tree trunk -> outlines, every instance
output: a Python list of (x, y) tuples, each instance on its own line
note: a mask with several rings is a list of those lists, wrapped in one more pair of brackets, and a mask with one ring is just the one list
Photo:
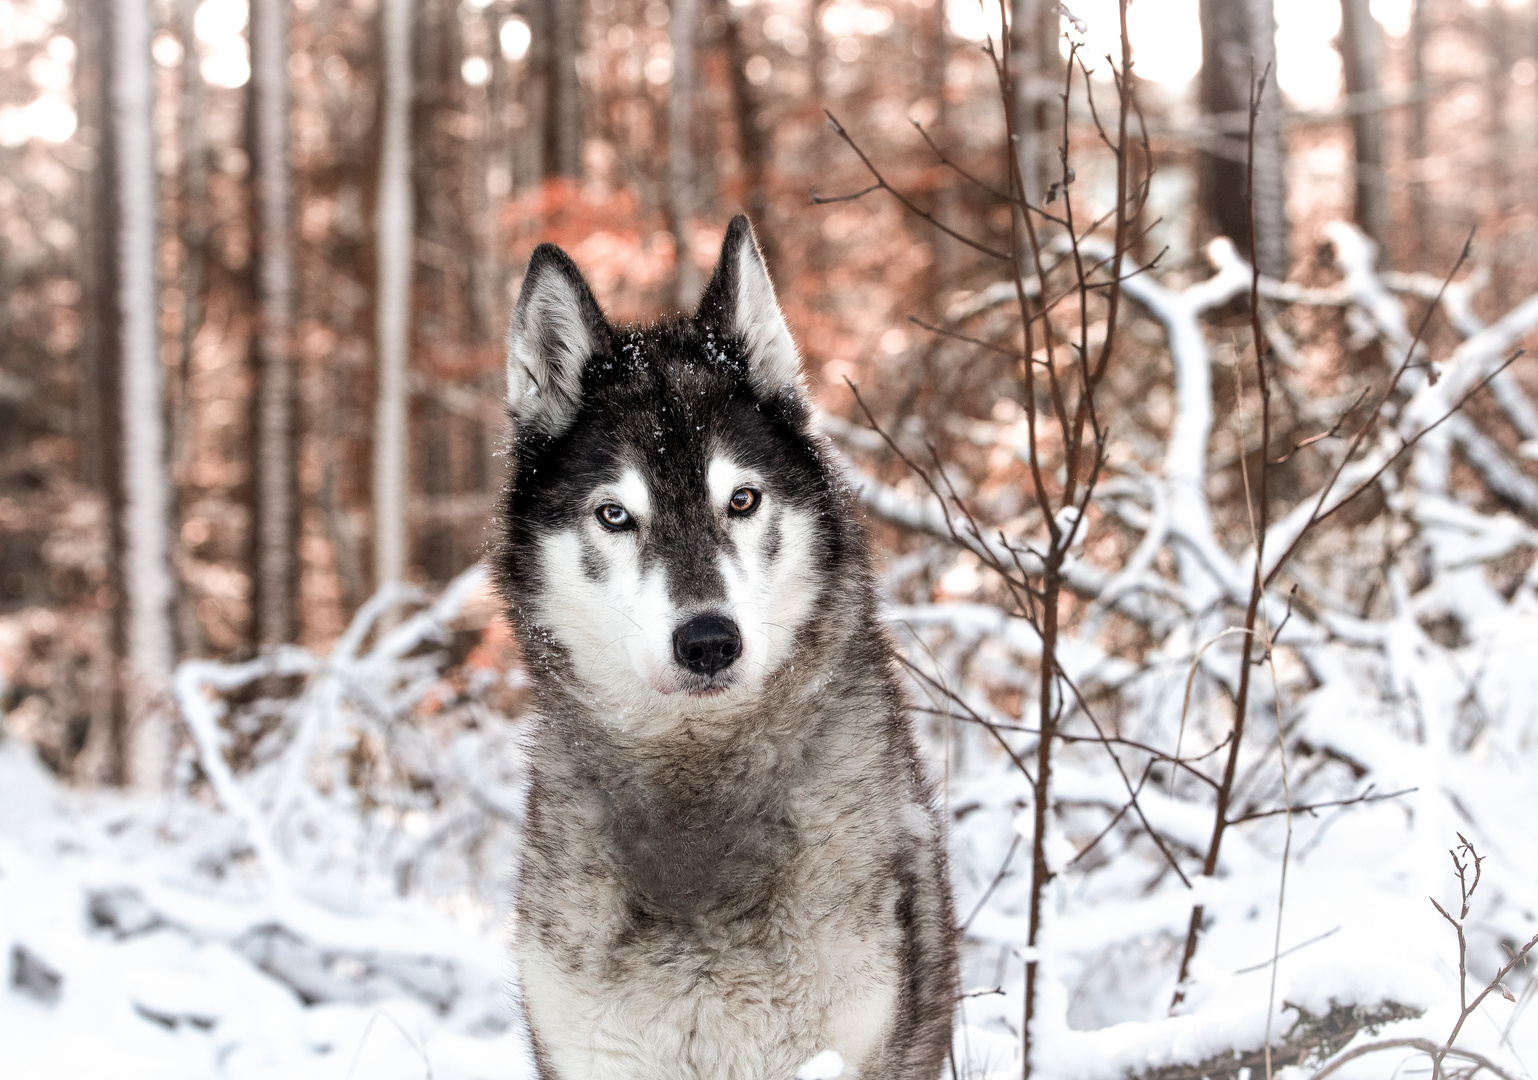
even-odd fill
[[(834, 107), (829, 95), (827, 73), (829, 39), (822, 19), (829, 0), (808, 0), (806, 7), (808, 46), (805, 62), (812, 86), (813, 106), (820, 111)], [(835, 138), (824, 128), (812, 141), (808, 158), (801, 168), (810, 170), (812, 184), (828, 176)], [(828, 242), (819, 228), (811, 230), (803, 255), (806, 266), (824, 282), (829, 261), (827, 257)], [(825, 290), (818, 290), (817, 296), (825, 296)]]
[(1056, 5), (1046, 0), (1011, 0), (1010, 58), (1015, 136), (1023, 189), (1030, 204), (1039, 205), (1045, 190), (1057, 177), (1060, 167), (1052, 150), (1060, 140), (1059, 134), (1062, 61), (1059, 46), (1061, 23)]
[(1429, 189), (1425, 166), (1428, 150), (1428, 131), (1429, 101), (1426, 89), (1426, 53), (1429, 35), (1429, 0), (1413, 0), (1409, 38), (1411, 72), (1415, 93), (1410, 115), (1408, 148), (1411, 214), (1416, 226), (1410, 230), (1413, 236), (1415, 265), (1422, 265), (1429, 249), (1429, 234), (1431, 223)]
[(553, 36), (549, 29), (551, 16), (546, 3), (530, 3), (526, 9), (526, 20), (530, 26), (531, 37), (517, 94), (509, 91), (508, 98), (517, 100), (522, 107), (522, 127), (515, 139), (517, 146), (515, 151), (513, 190), (520, 191), (529, 186), (536, 186), (552, 173), (546, 153), (551, 97), (551, 68), (549, 57)]
[[(737, 155), (743, 169), (743, 211), (752, 221), (765, 262), (774, 272), (775, 260), (775, 231), (769, 220), (769, 167), (771, 163), (771, 147), (760, 121), (763, 105), (752, 83), (747, 82), (747, 43), (743, 41), (743, 10), (729, 0), (720, 0), (718, 6), (724, 27), (720, 40), (726, 48), (726, 87), (732, 97), (732, 125), (737, 131)], [(813, 26), (806, 39), (814, 43), (820, 36), (817, 26)]]
[(1512, 20), (1503, 3), (1496, 0), (1485, 11), (1489, 71), (1486, 77), (1486, 115), (1489, 126), (1486, 145), (1486, 184), (1491, 196), (1487, 208), (1488, 220), (1499, 221), (1501, 230), (1495, 237), (1491, 284), (1493, 300), (1503, 312), (1512, 304), (1510, 268), (1517, 251), (1515, 230), (1511, 228), (1515, 210), (1512, 198), (1512, 160), (1516, 150), (1508, 113), (1508, 101), (1513, 89), (1510, 75), (1514, 54), (1511, 40)]
[[(1275, 71), (1275, 22), (1272, 0), (1200, 0), (1200, 16), (1203, 44), (1200, 96), (1206, 122), (1215, 132), (1200, 157), (1201, 204), (1214, 230), (1235, 240), (1269, 276), (1285, 277), (1288, 269), (1282, 107)], [(1254, 195), (1255, 238), (1250, 237), (1250, 208), (1246, 199), (1246, 137), (1251, 84), (1270, 64), (1270, 73), (1264, 86), (1256, 129)]]
[[(936, 2), (923, 16), (922, 38), (924, 54), (922, 59), (923, 97), (935, 102), (935, 115), (930, 125), (936, 138), (944, 137), (948, 110), (945, 98), (945, 87), (950, 56), (950, 49), (945, 6)], [(938, 301), (953, 278), (961, 248), (955, 240), (937, 229), (930, 229), (929, 241), (933, 252), (928, 271), (930, 295)], [(959, 226), (958, 216), (962, 203), (957, 190), (958, 178), (953, 174), (946, 176), (935, 196), (935, 213), (938, 218), (952, 227)], [(927, 370), (931, 353), (927, 349), (924, 353)], [(1011, 41), (1012, 58), (1015, 44)], [(1017, 89), (1016, 102), (1021, 99)]]
[[(182, 165), (179, 236), (183, 250), (182, 315), (170, 440), (173, 477), (187, 477), (193, 462), (194, 407), (191, 392), (194, 344), (203, 319), (206, 257), (209, 231), (207, 149), (203, 124), (203, 85), (194, 23), (199, 0), (176, 0), (174, 15), (183, 52), (178, 124)], [(188, 553), (179, 536), (173, 537), (175, 562), (181, 587), (177, 607), (177, 627), (184, 655), (200, 655), (204, 650), (203, 630), (196, 609), (196, 600), (187, 586)], [(176, 518), (183, 521), (187, 496), (185, 483), (176, 490)]]
[(152, 123), (154, 101), (150, 50), (151, 20), (148, 0), (113, 0), (109, 86), (111, 158), (113, 169), (113, 241), (118, 340), (122, 503), (121, 604), (125, 609), (126, 654), (125, 691), (132, 731), (126, 779), (146, 789), (159, 789), (167, 779), (171, 753), (171, 724), (166, 696), (175, 659), (172, 623), (173, 579), (169, 562), (171, 493), (166, 464), (166, 437), (158, 327), (157, 252), (157, 182)]
[(1384, 169), (1384, 113), (1379, 104), (1365, 100), (1380, 90), (1381, 31), (1369, 8), (1369, 0), (1341, 0), (1342, 25), (1337, 45), (1343, 62), (1347, 94), (1355, 96), (1356, 105), (1352, 117), (1355, 169), (1354, 220), (1366, 233), (1381, 245), (1387, 236), (1388, 216), (1386, 180)]
[(670, 35), (673, 56), (669, 106), (668, 149), (669, 158), (668, 203), (675, 248), (675, 302), (680, 310), (689, 310), (698, 298), (702, 283), (693, 259), (690, 237), (694, 211), (695, 164), (693, 150), (693, 115), (695, 40), (698, 23), (696, 0), (672, 0)]
[(81, 131), (96, 134), (96, 159), (83, 179), (78, 250), (84, 329), (79, 352), (81, 367), (78, 428), (82, 437), (82, 481), (99, 492), (107, 508), (106, 570), (112, 602), (106, 613), (104, 649), (98, 661), (98, 687), (81, 761), (76, 764), (76, 777), (120, 785), (127, 782), (128, 718), (122, 679), (126, 633), (126, 606), (122, 601), (122, 491), (120, 461), (120, 331), (118, 314), (113, 149), (110, 94), (111, 0), (88, 0), (75, 8), (78, 55), (76, 86)]
[(254, 157), (256, 278), (260, 315), (256, 345), (257, 385), (254, 439), (255, 516), (254, 524), (254, 628), (257, 645), (268, 647), (292, 642), (294, 635), (293, 606), (296, 582), (297, 499), (292, 348), (293, 254), (291, 231), (292, 181), (289, 159), (289, 91), (287, 73), (287, 0), (254, 0), (250, 17), (252, 72), (250, 87)]
[(545, 140), (545, 176), (580, 178), (582, 169), (583, 114), (577, 64), (581, 51), (583, 3), (578, 0), (547, 0), (542, 23), (549, 33), (545, 55), (547, 62)]
[(756, 236), (766, 261), (773, 271), (775, 264), (775, 232), (769, 221), (769, 198), (767, 178), (771, 162), (770, 143), (761, 125), (761, 103), (746, 74), (746, 65), (750, 56), (742, 36), (743, 9), (726, 0), (720, 0), (719, 12), (724, 21), (724, 41), (730, 97), (738, 152), (744, 177), (743, 210), (753, 222)]
[[(491, 89), (489, 84), (478, 89), (466, 85), (462, 91), (466, 113), (479, 121), (481, 138), (460, 140), (458, 170), (462, 179), (460, 191), (460, 229), (467, 235), (469, 244), (467, 297), (469, 306), (468, 320), (473, 339), (479, 344), (497, 338), (497, 294), (502, 278), (498, 255), (500, 227), (489, 196), (490, 165), (493, 160), (506, 160), (497, 151), (502, 140), (497, 131), (500, 126), (491, 108)], [(494, 54), (493, 66), (504, 66)], [(488, 29), (487, 36), (494, 38), (494, 31)]]
[(407, 363), (410, 335), (414, 215), (410, 156), (412, 85), (411, 40), (411, 0), (384, 0), (380, 10), (383, 62), (380, 160), (375, 216), (376, 270), (375, 308), (378, 367), (373, 455), (374, 573), (377, 586), (405, 579), (408, 562), (407, 509)]

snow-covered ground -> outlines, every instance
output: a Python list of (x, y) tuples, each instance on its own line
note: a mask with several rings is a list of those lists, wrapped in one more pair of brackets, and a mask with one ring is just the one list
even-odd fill
[[(1172, 339), (1178, 416), (1166, 446), (1103, 484), (1094, 507), (1143, 538), (1121, 567), (1071, 562), (1081, 610), (1060, 645), (1063, 669), (1084, 699), (1064, 710), (1044, 854), (1052, 870), (1040, 947), (1026, 953), (1033, 792), (1019, 766), (1034, 754), (1028, 717), (1041, 647), (1025, 623), (1001, 612), (975, 557), (950, 542), (938, 504), (859, 470), (872, 434), (829, 419), (873, 513), (918, 539), (887, 563), (889, 615), (914, 670), (916, 717), (951, 820), (952, 873), (966, 947), (954, 1076), (985, 1080), (1018, 1076), (1024, 959), (1040, 963), (1035, 1075), (1052, 1080), (1259, 1078), (1268, 1034), (1282, 1080), (1306, 1080), (1328, 1054), (1393, 1041), (1341, 1068), (1343, 1080), (1424, 1072), (1459, 1020), (1461, 958), (1471, 999), (1538, 931), (1538, 533), (1538, 489), (1492, 438), (1459, 416), (1416, 443), (1408, 468), (1376, 478), (1382, 510), (1331, 529), (1290, 567), (1304, 599), (1266, 598), (1276, 645), (1257, 678), (1217, 873), (1199, 873), (1213, 828), (1213, 791), (1231, 728), (1238, 647), (1231, 629), (1249, 591), (1244, 541), (1216, 537), (1204, 481), (1211, 433), (1211, 366), (1198, 316), (1249, 281), (1230, 247), (1214, 246), (1215, 277), (1176, 291), (1137, 277), (1127, 291)], [(474, 567), (434, 598), (397, 590), (372, 599), (326, 655), (290, 648), (238, 666), (194, 661), (178, 669), (174, 694), (186, 735), (170, 790), (154, 800), (60, 787), (21, 739), (0, 733), (0, 941), (8, 978), (0, 996), (0, 1077), (33, 1080), (118, 1077), (516, 1078), (530, 1076), (505, 945), (518, 833), (524, 688), (482, 567)], [(1368, 476), (1538, 326), (1538, 297), (1483, 328), (1461, 283), (1441, 300), (1465, 340), (1431, 381), (1416, 374), (1378, 442), (1345, 466), (1340, 489)], [(1473, 1063), (1508, 1080), (1538, 1075), (1538, 968), (1522, 963), (1464, 1021), (1445, 1071), (1466, 1078)], [(1329, 233), (1345, 280), (1310, 301), (1343, 305), (1391, 355), (1411, 348), (1403, 305), (1374, 274), (1367, 242), (1344, 224)], [(1516, 383), (1495, 384), (1496, 399), (1527, 451), (1538, 452), (1538, 413)], [(1208, 916), (1183, 1002), (1170, 1010), (1187, 922), (1199, 902)], [(1466, 840), (1485, 860), (1465, 919), (1450, 851)], [(968, 437), (1008, 455), (1018, 435), (1004, 414), (967, 424)], [(1284, 549), (1301, 523), (1296, 511), (1273, 522), (1266, 552)], [(1454, 475), (1455, 459), (1501, 499), (1482, 499)], [(1140, 645), (1109, 648), (1116, 619), (1137, 627)], [(1433, 901), (1463, 922), (1467, 955)], [(838, 1064), (821, 1056), (806, 1075), (832, 1077)], [(1122, 741), (1097, 743), (1095, 722)]]
[[(514, 726), (484, 721), (438, 748), (437, 806), (361, 806), (353, 788), (312, 775), (279, 795), (293, 747), (211, 783), (184, 772), (177, 792), (154, 800), (61, 787), (19, 740), (0, 741), (0, 938), (11, 979), (0, 999), (6, 1077), (42, 1080), (87, 1077), (517, 1078), (532, 1075), (519, 1032), (504, 939), (519, 776)], [(1294, 818), (1275, 993), (1269, 984), (1286, 816), (1241, 826), (1225, 851), (1225, 875), (1189, 891), (1131, 831), (1110, 839), (1098, 865), (1069, 866), (1077, 841), (1054, 835), (1061, 875), (1053, 887), (1037, 1058), (1040, 1076), (1104, 1080), (1262, 1045), (1269, 1000), (1277, 1039), (1306, 1011), (1320, 1017), (1336, 1005), (1397, 1003), (1426, 1013), (1383, 1029), (1381, 1036), (1444, 1038), (1458, 1010), (1456, 938), (1426, 897), (1456, 911), (1457, 888), (1446, 851), (1463, 831), (1488, 859), (1470, 920), (1471, 984), (1483, 984), (1508, 946), (1538, 933), (1538, 787), (1531, 732), (1497, 731), (1462, 753), (1407, 737), (1372, 693), (1333, 686), (1308, 699), (1292, 738), (1367, 762), (1378, 791), (1415, 790), (1403, 796)], [(962, 1075), (1009, 1077), (1017, 1071), (1029, 786), (972, 728), (925, 725), (937, 769), (949, 753), (957, 911), (968, 920), (966, 990), (964, 1002), (956, 1049)], [(384, 713), (415, 708), (444, 690), (440, 653), (399, 661), (400, 643), (432, 638), (430, 620), (405, 625), (403, 639), (312, 669), (300, 705), (316, 747), (359, 723), (358, 694), (380, 695)], [(1517, 1002), (1491, 995), (1461, 1039), (1521, 1075), (1538, 1059), (1538, 1017), (1529, 976), (1508, 980)], [(1485, 692), (1524, 694), (1538, 638), (1538, 608), (1504, 611), (1458, 659), (1486, 672)], [(1116, 805), (1125, 795), (1093, 746), (1064, 756), (1059, 791), (1065, 805)], [(1183, 928), (1197, 894), (1212, 913), (1182, 1016), (1165, 1018)], [(1198, 805), (1149, 789), (1140, 803), (1159, 831), (1198, 846), (1211, 822)], [(213, 681), (243, 682), (259, 667), (183, 669), (183, 696)], [(1404, 1049), (1354, 1063), (1355, 1075), (1378, 1075), (1417, 1056)], [(977, 905), (1022, 828), (1026, 837), (986, 904)], [(244, 817), (212, 796), (224, 784), (230, 802), (243, 792)], [(473, 571), (450, 608), (484, 585)], [(1165, 682), (1183, 680), (1183, 664), (1170, 663)], [(1422, 679), (1442, 678), (1421, 655)], [(1370, 782), (1347, 775), (1346, 795)]]
[[(173, 792), (156, 799), (63, 789), (18, 739), (0, 740), (0, 941), (10, 976), (0, 1000), (0, 1074), (11, 1080), (97, 1077), (343, 1077), (512, 1080), (533, 1074), (518, 1025), (504, 935), (518, 793), (517, 746), (511, 723), (487, 710), (479, 691), (510, 680), (471, 662), (455, 667), (478, 686), (444, 681), (447, 612), (457, 616), (469, 592), (492, 604), (476, 568), (429, 607), (357, 651), (391, 598), (379, 598), (324, 660), (295, 650), (246, 666), (186, 665), (178, 675), (180, 702), (195, 744), (186, 746)], [(222, 696), (274, 671), (304, 672), (301, 694), (291, 699), (252, 698), (227, 724)], [(245, 749), (238, 775), (225, 763)], [(419, 721), (409, 727), (392, 722), (408, 713)]]
[(245, 1077), (514, 1078), (531, 1075), (516, 1028), (498, 930), (425, 904), (369, 898), (363, 882), (357, 895), (320, 902), (299, 889), (280, 897), (235, 851), (245, 846), (236, 822), (209, 808), (61, 790), (26, 749), (12, 740), (0, 750), (0, 934), (12, 983), (0, 997), (0, 1043), (9, 1079)]

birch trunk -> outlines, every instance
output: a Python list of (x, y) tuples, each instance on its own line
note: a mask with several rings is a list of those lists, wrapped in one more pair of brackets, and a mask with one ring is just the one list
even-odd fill
[(251, 102), (255, 176), (257, 283), (260, 317), (256, 346), (258, 379), (255, 423), (254, 624), (257, 645), (268, 647), (292, 642), (294, 635), (293, 605), (296, 577), (297, 505), (293, 367), (291, 355), (293, 298), (292, 183), (289, 159), (289, 90), (287, 76), (287, 0), (255, 0), (251, 8)]
[(690, 234), (694, 211), (693, 195), (695, 166), (692, 139), (695, 52), (694, 44), (697, 21), (697, 0), (672, 0), (670, 31), (673, 61), (669, 106), (668, 150), (669, 158), (668, 201), (675, 248), (675, 302), (680, 310), (689, 310), (697, 299), (702, 284), (692, 256)]
[[(1385, 238), (1388, 225), (1387, 194), (1384, 169), (1384, 112), (1375, 104), (1372, 108), (1357, 108), (1352, 117), (1355, 169), (1354, 220), (1366, 233), (1381, 245)], [(1368, 0), (1341, 0), (1342, 26), (1338, 43), (1343, 63), (1347, 93), (1366, 105), (1365, 97), (1380, 90), (1381, 32), (1370, 11)]]
[(373, 456), (374, 554), (376, 586), (404, 580), (407, 567), (407, 363), (410, 328), (414, 225), (410, 154), (412, 89), (410, 0), (384, 0), (381, 9), (383, 56), (382, 130), (375, 223), (376, 265), (375, 315), (378, 370)]
[[(1282, 127), (1282, 105), (1275, 69), (1275, 18), (1271, 0), (1201, 0), (1199, 9), (1203, 40), (1200, 98), (1207, 124), (1214, 131), (1201, 155), (1201, 202), (1214, 230), (1229, 237), (1254, 258), (1264, 274), (1284, 279), (1288, 268), (1284, 141)], [(1250, 207), (1246, 199), (1246, 138), (1251, 81), (1270, 66), (1256, 125), (1254, 196), (1255, 237), (1250, 237)]]
[(171, 750), (171, 724), (167, 694), (175, 657), (172, 624), (173, 579), (169, 560), (171, 491), (166, 465), (166, 435), (158, 328), (156, 174), (152, 122), (154, 100), (150, 51), (151, 17), (148, 0), (112, 0), (109, 90), (118, 340), (122, 503), (121, 595), (126, 639), (125, 695), (131, 727), (126, 778), (138, 786), (155, 791), (167, 780)]

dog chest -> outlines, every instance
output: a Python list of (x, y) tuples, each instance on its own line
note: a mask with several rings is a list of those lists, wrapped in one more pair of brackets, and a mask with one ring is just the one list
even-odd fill
[(899, 993), (900, 935), (892, 909), (896, 899), (877, 881), (862, 889), (845, 889), (844, 903), (782, 901), (728, 925), (655, 923), (638, 935), (628, 900), (616, 888), (543, 933), (520, 933), (518, 951), (525, 1002), (544, 1055), (562, 1080), (709, 1078), (713, 1080), (781, 1080), (821, 1050), (834, 1049), (852, 1064), (870, 1059), (889, 1033)]
[(752, 798), (711, 813), (671, 800), (671, 815), (651, 799), (644, 815), (619, 790), (544, 807), (530, 819), (540, 856), (525, 865), (517, 950), (529, 1019), (556, 1074), (564, 1079), (618, 1077), (779, 1078), (793, 1076), (797, 1067), (821, 1050), (835, 1049), (853, 1064), (868, 1059), (890, 1031), (899, 995), (903, 933), (897, 912), (901, 885), (893, 869), (906, 840), (879, 798), (797, 798), (767, 806)]

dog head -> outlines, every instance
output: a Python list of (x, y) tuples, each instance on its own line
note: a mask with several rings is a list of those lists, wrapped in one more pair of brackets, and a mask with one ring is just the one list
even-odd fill
[(694, 316), (642, 326), (612, 326), (573, 263), (559, 248), (542, 244), (533, 254), (510, 327), (508, 346), (509, 401), (514, 427), (512, 480), (507, 493), (502, 575), (531, 667), (615, 716), (712, 712), (747, 702), (792, 658), (796, 644), (858, 540), (852, 536), (842, 485), (812, 432), (796, 351), (748, 220), (738, 215), (728, 228), (718, 265)]

